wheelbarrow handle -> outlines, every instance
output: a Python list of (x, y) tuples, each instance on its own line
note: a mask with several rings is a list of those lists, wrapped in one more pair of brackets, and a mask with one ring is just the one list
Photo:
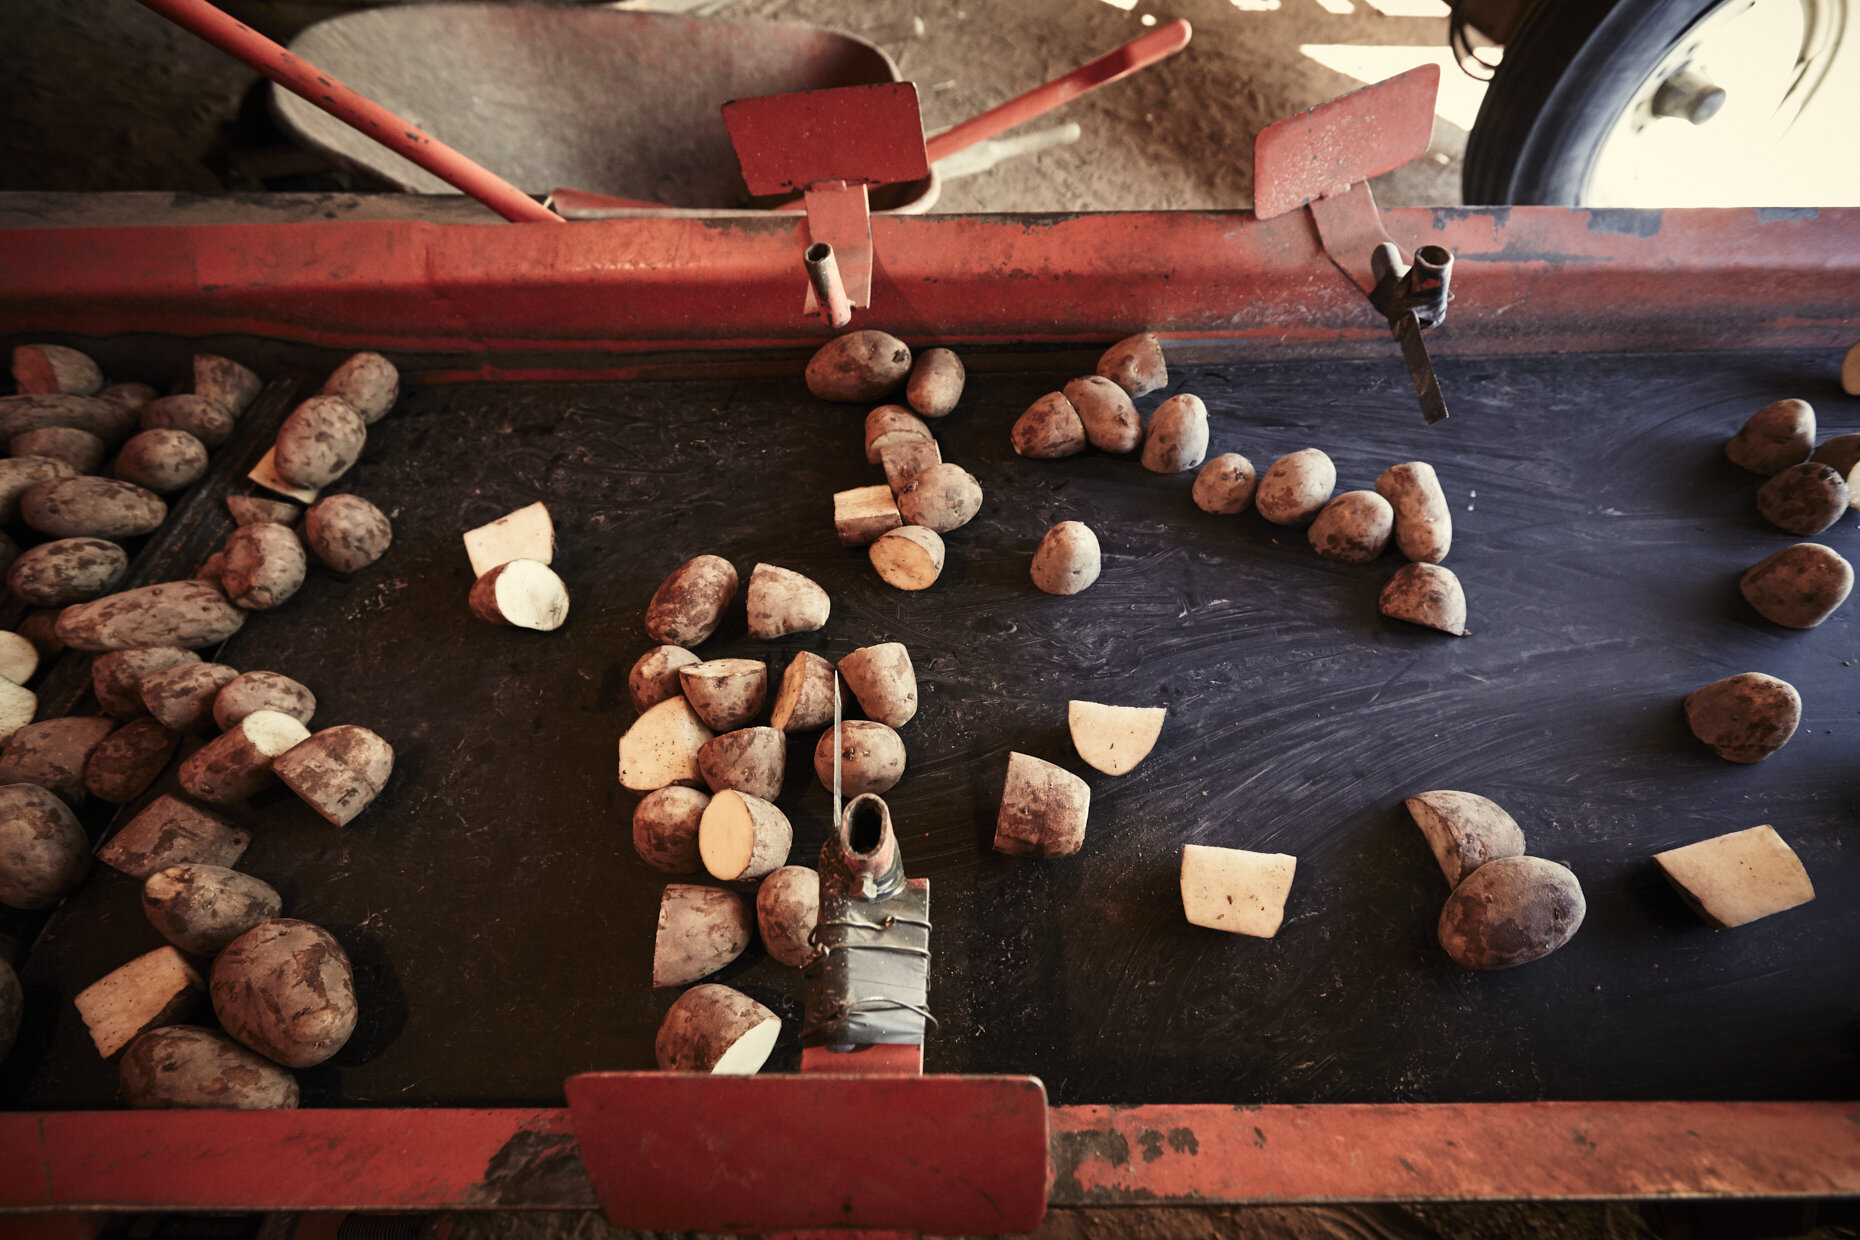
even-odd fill
[(1181, 51), (1190, 41), (1193, 29), (1187, 20), (1175, 20), (1123, 45), (1054, 80), (1025, 93), (927, 140), (927, 157), (933, 163), (1041, 115), (1095, 89), (1121, 79)]
[(563, 222), (562, 218), (489, 170), (248, 27), (204, 0), (140, 0), (143, 5), (259, 71), (265, 76), (486, 205), (507, 220)]

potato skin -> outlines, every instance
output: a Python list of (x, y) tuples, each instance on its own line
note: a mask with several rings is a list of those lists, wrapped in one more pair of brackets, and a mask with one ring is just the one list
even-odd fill
[(703, 812), (712, 799), (708, 793), (680, 785), (669, 785), (647, 794), (636, 807), (632, 819), (632, 838), (635, 849), (642, 861), (657, 870), (671, 874), (693, 874), (703, 870), (698, 843), (698, 831)]
[(699, 749), (697, 759), (700, 772), (712, 794), (733, 789), (770, 802), (779, 795), (785, 771), (786, 741), (785, 734), (770, 727), (758, 726), (742, 728), (716, 735)]
[(358, 1014), (351, 964), (343, 949), (325, 929), (300, 920), (279, 918), (261, 923), (230, 943), (214, 961), (209, 985), (213, 1007), (223, 1029), (240, 1043), (287, 1067), (303, 1068), (322, 1063), (338, 1052), (353, 1033)]
[(99, 597), (112, 590), (128, 568), (127, 552), (114, 542), (96, 538), (67, 538), (44, 543), (23, 552), (6, 573), (9, 591), (24, 602), (43, 607), (61, 607)]
[(336, 725), (316, 732), (273, 760), (272, 773), (315, 811), (336, 826), (344, 826), (362, 812), (385, 788), (393, 772), (395, 753), (390, 743), (373, 731), (357, 725)]
[(1082, 453), (1089, 446), (1085, 426), (1076, 409), (1063, 392), (1053, 392), (1039, 398), (1015, 421), (1011, 431), (1011, 441), (1017, 455), (1033, 459), (1058, 459)]
[(20, 497), (20, 517), (35, 530), (54, 538), (91, 537), (105, 539), (119, 539), (151, 533), (160, 527), (167, 515), (167, 504), (152, 491), (118, 480), (89, 476), (55, 479), (35, 485)]
[(1450, 509), (1433, 467), (1425, 462), (1407, 462), (1390, 467), (1376, 480), (1375, 489), (1393, 507), (1395, 540), (1402, 553), (1415, 562), (1437, 563), (1446, 558), (1451, 546), (1452, 526)]
[(966, 371), (959, 357), (947, 348), (932, 348), (919, 355), (911, 372), (907, 387), (907, 402), (922, 417), (935, 419), (947, 416), (959, 402), (966, 381)]
[(279, 428), (272, 465), (280, 478), (291, 485), (309, 490), (319, 490), (343, 475), (359, 458), (365, 446), (368, 431), (360, 414), (344, 400), (329, 396), (314, 396), (299, 405)]
[(1567, 943), (1580, 926), (1586, 913), (1586, 901), (1577, 877), (1565, 867), (1541, 858), (1520, 856), (1489, 860), (1461, 881), (1445, 903), (1436, 929), (1441, 946), (1455, 962), (1471, 969), (1492, 970), (1512, 967), (1540, 959)]
[(385, 417), (398, 398), (400, 387), (398, 370), (390, 361), (378, 353), (365, 351), (350, 356), (332, 372), (321, 388), (321, 394), (341, 399), (353, 407), (366, 424), (371, 425)]
[(1100, 575), (1102, 562), (1100, 545), (1095, 532), (1080, 521), (1066, 521), (1053, 526), (1044, 537), (1032, 560), (1031, 575), (1034, 584), (1045, 593), (1063, 596), (1077, 594), (1092, 585)]
[(1803, 537), (1819, 534), (1834, 524), (1849, 508), (1850, 495), (1843, 474), (1831, 465), (1809, 461), (1779, 471), (1760, 487), (1757, 494), (1757, 507), (1762, 516), (1784, 531)]
[(1304, 524), (1315, 518), (1332, 496), (1336, 480), (1335, 467), (1329, 457), (1319, 449), (1304, 449), (1279, 458), (1260, 480), (1253, 500), (1261, 516), (1275, 524), (1286, 525)]
[(19, 909), (49, 908), (83, 880), (93, 860), (88, 839), (70, 808), (52, 792), (28, 783), (11, 783), (0, 787), (0, 904)]
[(149, 646), (114, 651), (100, 656), (92, 664), (93, 692), (103, 712), (119, 719), (128, 719), (149, 713), (141, 692), (141, 680), (148, 675), (182, 663), (201, 663), (200, 656), (193, 651), (174, 646)]
[(1072, 380), (1063, 387), (1063, 394), (1076, 410), (1091, 445), (1109, 453), (1123, 454), (1135, 451), (1143, 441), (1143, 424), (1128, 394), (1113, 381), (1097, 374)]
[(1209, 439), (1208, 416), (1206, 406), (1199, 397), (1184, 392), (1165, 401), (1152, 414), (1145, 435), (1141, 459), (1145, 468), (1158, 473), (1177, 473), (1199, 467), (1205, 458)]
[(1465, 636), (1466, 601), (1458, 579), (1449, 569), (1429, 563), (1413, 562), (1400, 568), (1385, 586), (1379, 598), (1379, 609), (1383, 615), (1437, 630), (1456, 636)]
[[(848, 799), (869, 792), (883, 795), (901, 779), (906, 765), (905, 747), (895, 731), (881, 723), (861, 720), (844, 720), (841, 726), (840, 746), (842, 795)], [(825, 789), (832, 791), (834, 778), (835, 733), (829, 726), (817, 742), (814, 758), (815, 772)]]
[(7, 450), (14, 458), (39, 457), (60, 460), (67, 464), (78, 474), (95, 474), (108, 450), (101, 438), (90, 432), (73, 427), (44, 427), (12, 437), (7, 444)]
[(159, 428), (141, 432), (129, 440), (119, 451), (112, 468), (116, 478), (159, 494), (169, 494), (186, 489), (203, 476), (209, 464), (208, 448), (197, 438), (183, 429)]
[(1390, 539), (1396, 515), (1389, 502), (1374, 491), (1359, 490), (1343, 493), (1329, 502), (1309, 528), (1308, 537), (1314, 549), (1321, 557), (1342, 563), (1359, 564), (1370, 562), (1382, 555)]
[(671, 883), (662, 892), (655, 942), (652, 980), (654, 988), (687, 985), (722, 968), (741, 955), (755, 936), (755, 917), (748, 903), (734, 891), (701, 885)]
[(1168, 382), (1168, 372), (1159, 339), (1153, 332), (1142, 332), (1116, 342), (1105, 351), (1096, 366), (1096, 374), (1114, 382), (1133, 398), (1142, 396), (1166, 386)]
[(116, 720), (91, 716), (67, 716), (29, 724), (15, 732), (0, 751), (0, 784), (27, 783), (58, 794), (74, 805), (81, 805), (85, 797), (84, 772), (91, 753), (116, 726)]
[(914, 439), (934, 441), (934, 437), (923, 419), (907, 408), (891, 403), (874, 408), (866, 417), (864, 425), (864, 447), (867, 464), (881, 464), (881, 450), (890, 443)]
[(144, 1033), (127, 1047), (119, 1064), (119, 1088), (125, 1102), (133, 1109), (209, 1109), (252, 1110), (297, 1108), (300, 1098), (298, 1085), (291, 1073), (214, 1031), (198, 1026), (170, 1025)]
[(925, 527), (939, 534), (948, 533), (968, 523), (978, 512), (983, 499), (983, 492), (977, 479), (962, 467), (945, 461), (919, 473), (898, 494), (899, 510), (906, 524)]
[(236, 422), (236, 413), (221, 402), (197, 395), (178, 395), (153, 400), (141, 410), (139, 420), (142, 431), (173, 430), (187, 433), (209, 449), (219, 447), (231, 438)]
[(687, 561), (672, 572), (653, 595), (646, 612), (645, 626), (649, 636), (659, 643), (690, 648), (700, 644), (714, 633), (725, 610), (736, 595), (739, 583), (737, 571), (729, 561), (714, 555), (700, 555)]
[(1239, 453), (1222, 453), (1208, 460), (1199, 472), (1191, 492), (1194, 503), (1205, 512), (1220, 515), (1233, 515), (1244, 511), (1252, 504), (1257, 485), (1256, 471), (1251, 462)]
[(234, 728), (247, 716), (258, 710), (273, 710), (287, 715), (307, 726), (313, 718), (317, 704), (314, 694), (300, 682), (275, 672), (253, 671), (238, 675), (219, 690), (212, 704), (212, 716), (215, 726), (224, 731)]
[(178, 581), (143, 587), (65, 608), (56, 623), (57, 636), (74, 650), (97, 652), (151, 646), (207, 647), (226, 640), (243, 625), (247, 612), (232, 605), (217, 585), (200, 581)]
[(153, 718), (143, 716), (122, 726), (108, 736), (92, 751), (85, 768), (85, 785), (90, 794), (114, 804), (123, 804), (133, 800), (152, 785), (165, 769), (181, 738)]
[(658, 645), (644, 653), (634, 664), (629, 674), (629, 696), (635, 710), (641, 713), (662, 701), (683, 694), (678, 669), (701, 661), (695, 653), (676, 645)]
[(14, 457), (0, 461), (0, 524), (11, 525), (20, 520), (20, 502), (25, 493), (41, 483), (76, 476), (76, 472), (71, 465), (62, 460), (43, 457)]
[(1687, 723), (1692, 732), (1721, 758), (1744, 765), (1762, 761), (1783, 746), (1795, 732), (1800, 720), (1800, 696), (1791, 684), (1763, 673), (1743, 673), (1708, 684), (1688, 695), (1683, 702)]
[(1726, 455), (1735, 464), (1754, 473), (1771, 476), (1790, 466), (1807, 460), (1814, 447), (1816, 424), (1814, 411), (1806, 401), (1786, 399), (1765, 406), (1753, 415), (1725, 446)]
[(303, 546), (294, 531), (284, 526), (266, 521), (237, 527), (227, 539), (220, 585), (234, 605), (249, 610), (266, 610), (287, 601), (302, 585), (307, 572), (307, 562)]
[(224, 866), (201, 863), (181, 863), (154, 872), (143, 884), (142, 907), (151, 924), (168, 942), (186, 952), (203, 956), (215, 956), (234, 940), (261, 923), (279, 917), (283, 902), (278, 892), (258, 878)]
[(857, 402), (879, 400), (897, 389), (906, 380), (911, 368), (911, 351), (901, 340), (881, 331), (867, 329), (844, 334), (825, 344), (807, 364), (805, 375), (808, 388), (816, 397), (839, 402)]
[(321, 563), (336, 572), (352, 573), (368, 566), (384, 555), (392, 543), (392, 527), (386, 515), (371, 502), (353, 494), (338, 494), (324, 497), (311, 505), (306, 514), (303, 528), (305, 541)]
[(175, 732), (186, 733), (206, 731), (213, 723), (213, 708), (219, 693), (241, 674), (234, 668), (222, 664), (189, 662), (146, 674), (141, 680), (143, 700), (149, 714), (165, 727)]
[(1805, 630), (1818, 626), (1845, 602), (1854, 585), (1854, 572), (1850, 563), (1832, 549), (1813, 543), (1798, 543), (1773, 554), (1746, 571), (1739, 583), (1743, 596), (1765, 619), (1782, 626)]
[(781, 964), (797, 968), (806, 964), (816, 951), (810, 939), (818, 921), (819, 901), (819, 875), (814, 869), (786, 864), (769, 874), (758, 889), (756, 903), (757, 918), (762, 940), (769, 955)]

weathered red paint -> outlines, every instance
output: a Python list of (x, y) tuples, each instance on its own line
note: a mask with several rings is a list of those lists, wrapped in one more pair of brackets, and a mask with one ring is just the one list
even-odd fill
[(1256, 136), (1254, 159), (1255, 213), (1266, 221), (1313, 201), (1343, 192), (1353, 185), (1411, 162), (1425, 154), (1431, 142), (1435, 103), (1440, 79), (1439, 65), (1422, 65), (1263, 128)]
[(837, 181), (868, 186), (920, 180), (930, 175), (923, 142), (920, 106), (914, 82), (893, 82), (850, 86), (735, 100), (723, 104), (722, 115), (751, 195), (764, 196), (799, 191), (816, 182)]

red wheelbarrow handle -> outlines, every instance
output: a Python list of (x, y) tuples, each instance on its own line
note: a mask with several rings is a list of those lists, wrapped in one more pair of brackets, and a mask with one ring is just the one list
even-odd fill
[(1187, 20), (1176, 20), (1125, 44), (1060, 77), (1004, 103), (927, 140), (928, 159), (934, 163), (1043, 114), (1093, 90), (1116, 81), (1181, 51), (1190, 41), (1193, 29)]
[(508, 220), (563, 222), (562, 218), (486, 168), (444, 144), (204, 0), (140, 0), (147, 7), (254, 68), (267, 77), (479, 201)]

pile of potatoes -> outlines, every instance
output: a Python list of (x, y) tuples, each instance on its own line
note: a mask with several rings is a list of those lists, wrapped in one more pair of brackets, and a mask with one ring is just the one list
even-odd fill
[[(903, 777), (907, 755), (899, 732), (918, 712), (918, 683), (908, 650), (896, 641), (855, 649), (834, 663), (812, 650), (795, 651), (772, 695), (767, 662), (739, 657), (704, 658), (694, 649), (712, 638), (736, 600), (742, 582), (736, 566), (719, 555), (700, 555), (676, 567), (646, 606), (645, 629), (655, 644), (629, 670), (629, 694), (638, 717), (618, 741), (619, 781), (641, 797), (632, 817), (632, 842), (642, 862), (669, 876), (705, 873), (719, 882), (755, 884), (754, 908), (739, 889), (671, 882), (662, 893), (653, 964), (654, 987), (691, 987), (667, 1012), (657, 1042), (657, 1061), (665, 1070), (752, 1073), (762, 1066), (780, 1034), (780, 1021), (769, 1009), (725, 985), (700, 982), (736, 960), (759, 934), (769, 955), (797, 968), (811, 957), (819, 889), (816, 871), (788, 863), (793, 841), (792, 825), (779, 806), (791, 738), (820, 734), (812, 750), (814, 773), (827, 790), (834, 787), (836, 675), (845, 685), (838, 752), (842, 796), (887, 792)], [(749, 638), (769, 640), (823, 629), (831, 614), (831, 599), (819, 584), (794, 570), (758, 563), (742, 591)]]

